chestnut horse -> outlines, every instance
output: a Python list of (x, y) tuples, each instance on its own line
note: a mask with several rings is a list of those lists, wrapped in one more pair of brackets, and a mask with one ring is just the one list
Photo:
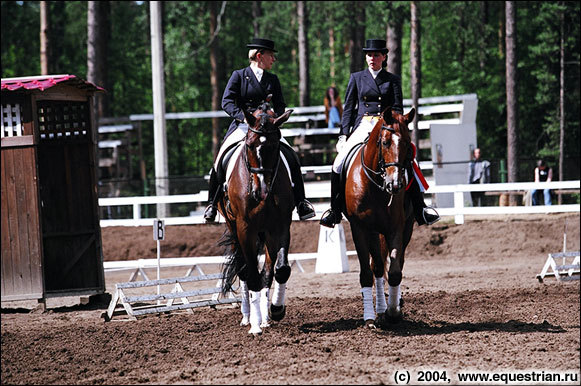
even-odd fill
[[(412, 160), (412, 148), (408, 126), (415, 113), (414, 108), (405, 116), (387, 109), (373, 128), (366, 142), (357, 152), (347, 174), (345, 189), (345, 215), (349, 221), (360, 265), (360, 284), (362, 288), (365, 326), (375, 328), (375, 316), (372, 287), (375, 279), (377, 320), (378, 324), (396, 320), (401, 317), (400, 303), (401, 299), (400, 285), (404, 263), (405, 250), (412, 236), (414, 218), (410, 199), (406, 190), (413, 175), (408, 166)], [(384, 288), (384, 277), (389, 256), (389, 269), (387, 273), (388, 289), (388, 298), (386, 303)]]
[[(290, 242), (290, 229), (294, 204), (291, 181), (280, 151), (281, 132), (279, 128), (290, 116), (292, 109), (278, 117), (265, 101), (253, 114), (243, 111), (249, 127), (238, 158), (230, 162), (235, 162), (232, 173), (227, 182), (226, 193), (219, 206), (219, 210), (225, 218), (227, 225), (227, 241), (221, 243), (231, 246), (230, 255), (223, 267), (224, 278), (222, 289), (224, 293), (231, 289), (234, 279), (238, 276), (242, 293), (242, 325), (251, 325), (249, 333), (257, 335), (262, 333), (262, 328), (269, 326), (269, 320), (281, 320), (285, 314), (285, 290), (291, 271), (288, 261), (288, 253)], [(269, 311), (269, 291), (274, 277), (276, 281), (273, 296)], [(259, 257), (265, 245), (265, 260), (259, 272)]]

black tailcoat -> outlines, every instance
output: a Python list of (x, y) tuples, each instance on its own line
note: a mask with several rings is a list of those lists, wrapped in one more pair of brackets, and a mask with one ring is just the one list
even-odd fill
[(383, 69), (378, 74), (375, 80), (368, 69), (365, 70), (351, 74), (347, 88), (345, 98), (345, 103), (341, 125), (341, 135), (349, 135), (359, 124), (364, 115), (375, 115), (382, 112), (386, 108), (391, 106), (392, 110), (396, 111), (403, 115), (403, 101), (400, 77)]
[(234, 119), (230, 125), (225, 137), (229, 136), (245, 118), (243, 113), (243, 109), (252, 112), (265, 100), (268, 94), (272, 94), (271, 106), (275, 113), (279, 116), (285, 112), (286, 105), (282, 93), (280, 82), (277, 76), (264, 70), (260, 83), (258, 81), (249, 65), (248, 67), (234, 71), (231, 76), (225, 89), (222, 100), (222, 109)]

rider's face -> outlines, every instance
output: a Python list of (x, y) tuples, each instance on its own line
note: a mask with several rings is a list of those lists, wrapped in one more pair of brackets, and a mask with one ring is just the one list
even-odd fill
[(273, 64), (276, 60), (276, 57), (274, 52), (272, 51), (266, 50), (262, 53), (258, 52), (257, 57), (257, 61), (259, 68), (261, 68), (265, 70), (270, 70)]
[(381, 52), (375, 51), (371, 51), (366, 53), (366, 60), (369, 67), (375, 71), (376, 71), (382, 68), (382, 64), (383, 62), (386, 58), (386, 54), (382, 54)]

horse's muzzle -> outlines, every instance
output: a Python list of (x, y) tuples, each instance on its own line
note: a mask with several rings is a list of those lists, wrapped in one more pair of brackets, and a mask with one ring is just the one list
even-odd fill
[(403, 188), (403, 184), (399, 181), (390, 181), (384, 180), (384, 183), (383, 190), (391, 194), (395, 194), (399, 193), (402, 189)]
[(406, 186), (405, 179), (402, 174), (398, 172), (399, 173), (393, 173), (396, 175), (391, 177), (393, 178), (389, 178), (389, 176), (385, 176), (383, 182), (383, 190), (391, 194), (396, 194), (400, 192)]

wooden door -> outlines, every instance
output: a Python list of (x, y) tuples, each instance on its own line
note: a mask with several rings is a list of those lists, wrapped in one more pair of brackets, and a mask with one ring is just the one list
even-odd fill
[(104, 291), (104, 286), (100, 232), (98, 215), (96, 210), (97, 200), (93, 143), (91, 138), (90, 115), (88, 103), (84, 102), (58, 101), (37, 101), (40, 139), (38, 149), (40, 190), (43, 236), (45, 288), (47, 293), (62, 292), (78, 293), (87, 290)]

